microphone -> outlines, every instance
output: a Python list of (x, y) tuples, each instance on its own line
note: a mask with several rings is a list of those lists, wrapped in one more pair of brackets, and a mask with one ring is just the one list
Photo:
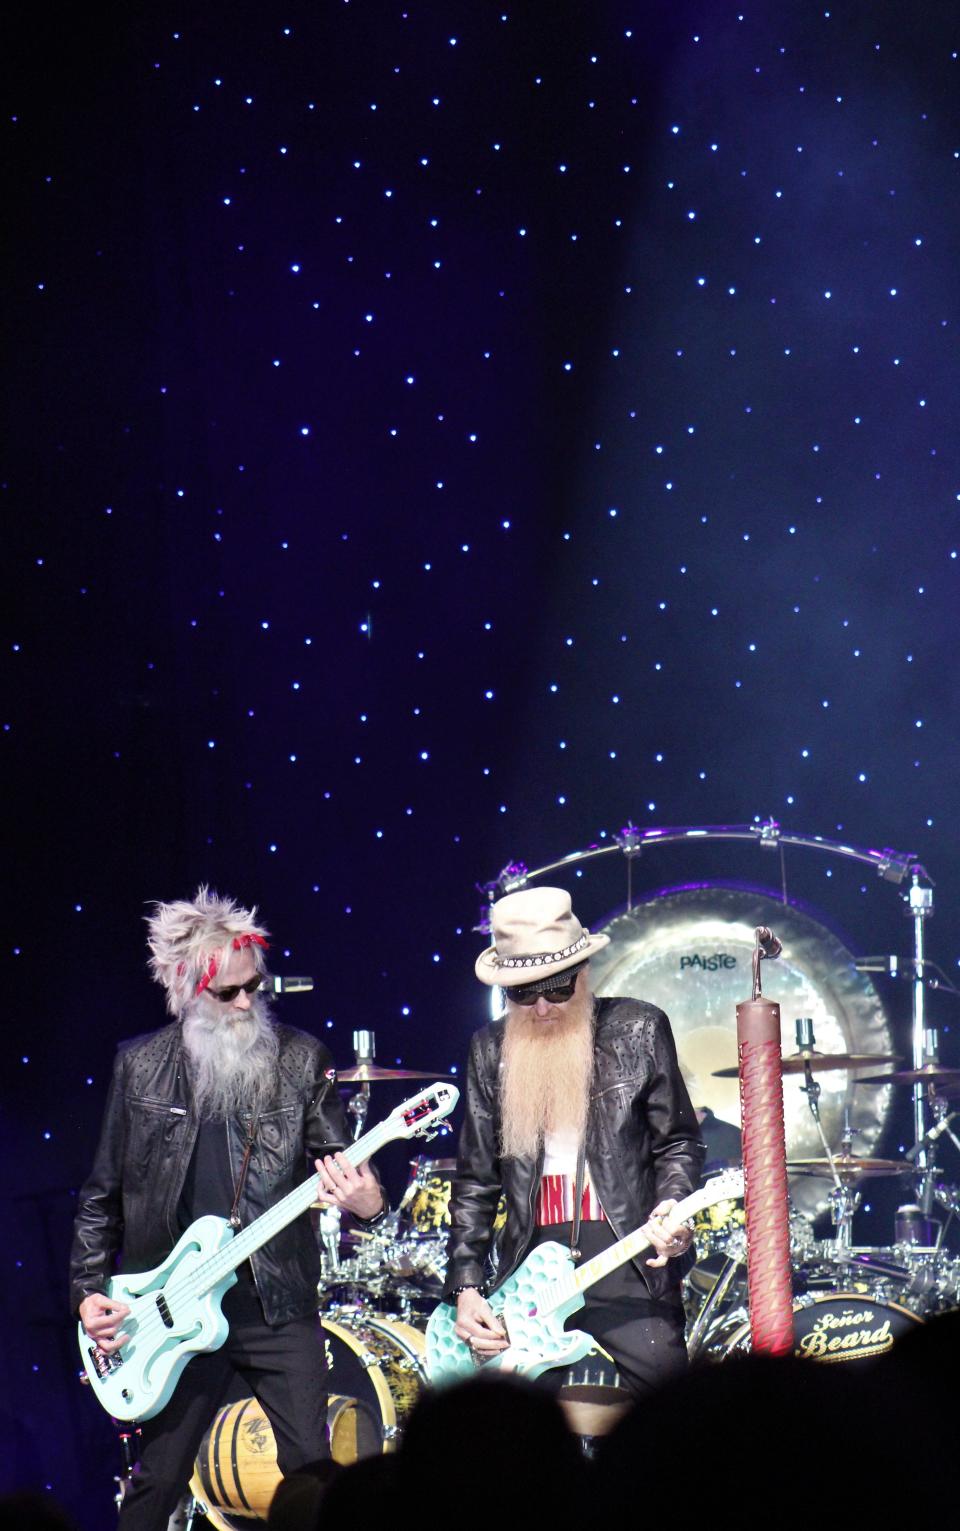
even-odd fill
[(782, 953), (782, 944), (768, 927), (758, 927), (755, 932), (756, 938), (762, 954), (765, 958), (776, 958)]
[(959, 1113), (953, 1112), (943, 1118), (925, 1133), (923, 1141), (919, 1144), (909, 1149), (904, 1156), (909, 1161), (915, 1161), (921, 1149), (934, 1142), (948, 1127), (950, 1123)]
[(271, 982), (274, 993), (298, 993), (311, 991), (314, 986), (313, 977), (299, 976), (287, 976), (271, 975)]

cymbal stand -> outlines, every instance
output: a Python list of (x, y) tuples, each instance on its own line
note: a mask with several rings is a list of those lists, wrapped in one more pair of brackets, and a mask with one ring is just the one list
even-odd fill
[[(921, 1069), (926, 1061), (936, 1062), (936, 1034), (933, 1033), (933, 1056), (928, 1056), (928, 1038), (925, 1021), (925, 920), (933, 915), (933, 887), (921, 885), (922, 867), (914, 866), (911, 870), (910, 888), (902, 896), (907, 906), (906, 913), (913, 923), (914, 933), (912, 1000), (912, 1065), (915, 1070)], [(917, 1081), (913, 1086), (914, 1146), (918, 1174), (917, 1199), (929, 1217), (933, 1195), (932, 1162), (928, 1156), (926, 1140), (925, 1094), (923, 1082)]]
[[(354, 1141), (358, 1140), (363, 1132), (370, 1104), (370, 1086), (368, 1082), (363, 1082), (347, 1103), (347, 1110), (354, 1119), (353, 1134)], [(356, 1030), (352, 1033), (356, 1064), (360, 1066), (364, 1064), (373, 1064), (375, 1056), (375, 1034), (369, 1030)]]
[[(834, 1184), (830, 1193), (831, 1219), (836, 1230), (834, 1247), (841, 1258), (847, 1255), (852, 1245), (852, 1220), (860, 1201), (859, 1192), (852, 1186), (841, 1181), (821, 1119), (819, 1104), (822, 1087), (814, 1077), (809, 1056), (804, 1061), (805, 1083), (800, 1087), (807, 1099), (830, 1169)], [(797, 1046), (800, 1052), (812, 1054), (815, 1044), (812, 1018), (802, 1017), (795, 1020)], [(853, 1135), (847, 1113), (841, 1143), (843, 1155), (849, 1156)]]
[(946, 1230), (957, 1209), (951, 1202), (948, 1188), (938, 1183), (939, 1170), (936, 1164), (936, 1152), (932, 1146), (942, 1135), (946, 1135), (960, 1153), (960, 1140), (949, 1125), (959, 1113), (950, 1110), (950, 1102), (938, 1093), (931, 1085), (927, 1089), (930, 1109), (934, 1118), (933, 1124), (925, 1130), (917, 1149), (910, 1152), (907, 1157), (915, 1157), (919, 1163), (920, 1153), (924, 1154), (927, 1162), (918, 1182), (918, 1202), (924, 1216), (930, 1219), (935, 1200), (946, 1206), (949, 1213), (947, 1225), (941, 1226), (937, 1242), (938, 1246), (942, 1243)]
[[(340, 1267), (341, 1212), (337, 1206), (327, 1206), (322, 1209), (319, 1216), (319, 1229), (321, 1245), (323, 1275), (325, 1279), (334, 1278)], [(354, 1141), (358, 1141), (363, 1132), (370, 1104), (370, 1084), (364, 1081), (347, 1102), (347, 1111), (353, 1119), (352, 1135)], [(373, 1063), (375, 1048), (374, 1034), (366, 1030), (353, 1031), (353, 1041), (356, 1063)]]
[[(832, 1220), (836, 1228), (835, 1251), (838, 1258), (845, 1259), (850, 1257), (852, 1246), (852, 1222), (861, 1200), (860, 1192), (853, 1183), (841, 1181), (834, 1168), (835, 1184), (830, 1194)], [(849, 1126), (849, 1115), (847, 1114), (843, 1133), (841, 1137), (841, 1150), (845, 1158), (850, 1156), (854, 1133)]]

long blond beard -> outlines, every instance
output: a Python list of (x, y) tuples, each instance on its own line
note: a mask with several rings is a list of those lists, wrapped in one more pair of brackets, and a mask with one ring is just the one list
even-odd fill
[(546, 1132), (573, 1133), (579, 1141), (585, 1129), (593, 1067), (592, 995), (586, 992), (577, 994), (565, 1005), (561, 1019), (546, 1021), (536, 1019), (528, 1008), (508, 1006), (500, 1081), (502, 1152), (504, 1157), (537, 1157)]

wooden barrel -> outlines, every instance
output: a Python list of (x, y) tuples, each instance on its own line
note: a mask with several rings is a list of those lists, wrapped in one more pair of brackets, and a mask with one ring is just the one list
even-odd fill
[(197, 1458), (192, 1490), (204, 1503), (245, 1516), (265, 1519), (274, 1493), (281, 1480), (276, 1458), (276, 1445), (271, 1427), (258, 1402), (251, 1396), (229, 1405), (219, 1411), (203, 1439)]

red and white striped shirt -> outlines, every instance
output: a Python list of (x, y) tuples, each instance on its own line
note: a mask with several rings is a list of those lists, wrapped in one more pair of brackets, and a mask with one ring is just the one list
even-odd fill
[[(536, 1225), (541, 1227), (573, 1222), (578, 1142), (574, 1134), (547, 1133), (544, 1145), (544, 1163), (536, 1205)], [(581, 1203), (581, 1221), (607, 1221), (591, 1179), (589, 1164), (585, 1164)]]

